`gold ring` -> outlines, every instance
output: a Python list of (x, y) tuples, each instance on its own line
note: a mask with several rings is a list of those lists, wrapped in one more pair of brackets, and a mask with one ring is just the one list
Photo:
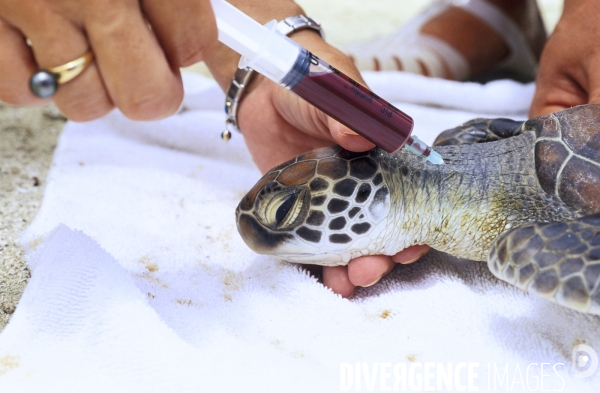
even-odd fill
[(29, 83), (30, 89), (32, 93), (41, 98), (50, 98), (56, 93), (59, 84), (62, 84), (70, 81), (83, 72), (84, 69), (92, 62), (93, 56), (93, 52), (89, 51), (85, 53), (85, 54), (74, 60), (62, 65), (46, 69), (41, 69), (35, 72), (31, 77)]

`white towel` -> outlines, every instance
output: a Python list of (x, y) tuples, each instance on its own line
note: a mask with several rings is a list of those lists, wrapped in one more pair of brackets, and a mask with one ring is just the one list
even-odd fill
[[(338, 297), (297, 266), (254, 254), (244, 245), (235, 228), (234, 209), (241, 198), (260, 176), (238, 134), (228, 143), (221, 142), (223, 96), (214, 82), (192, 74), (185, 77), (186, 96), (180, 113), (160, 122), (131, 122), (116, 111), (93, 123), (67, 123), (58, 145), (39, 214), (22, 238), (33, 275), (10, 323), (0, 335), (0, 392), (200, 392), (301, 392), (430, 390), (533, 391), (595, 392), (600, 383), (600, 370), (586, 378), (572, 370), (572, 350), (577, 344), (587, 345), (577, 358), (581, 365), (594, 360), (590, 348), (600, 351), (600, 318), (577, 313), (531, 296), (494, 278), (483, 263), (456, 259), (434, 251), (417, 264), (398, 267), (378, 285), (358, 290), (351, 300)], [(415, 118), (415, 133), (429, 143), (442, 130), (478, 116), (524, 117), (534, 88), (503, 81), (483, 86), (443, 81), (398, 73), (365, 75), (372, 88)]]

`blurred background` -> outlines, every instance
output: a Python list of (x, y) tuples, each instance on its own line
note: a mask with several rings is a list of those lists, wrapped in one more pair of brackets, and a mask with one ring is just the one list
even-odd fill
[[(307, 15), (319, 21), (325, 31), (327, 41), (337, 47), (356, 42), (367, 41), (373, 38), (391, 33), (398, 29), (434, 2), (440, 0), (295, 0), (303, 8)], [(537, 0), (547, 31), (552, 32), (562, 12), (563, 0)], [(204, 65), (201, 63), (186, 69), (210, 76), (209, 72)]]
[[(327, 41), (336, 46), (342, 45), (365, 40), (390, 33), (397, 29), (437, 0), (326, 0), (296, 0), (304, 9), (307, 15), (317, 19), (323, 26), (327, 35)], [(538, 6), (540, 7), (547, 31), (552, 31), (562, 12), (563, 0), (537, 0)]]

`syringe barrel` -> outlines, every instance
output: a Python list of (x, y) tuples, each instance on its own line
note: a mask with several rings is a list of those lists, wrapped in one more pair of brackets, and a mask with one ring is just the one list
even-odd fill
[(413, 127), (413, 119), (362, 85), (302, 48), (302, 50), (290, 72), (279, 83), (289, 89), (328, 115), (390, 153), (396, 151), (402, 147), (411, 134)]
[(328, 64), (277, 31), (274, 21), (266, 25), (270, 32), (261, 43), (260, 48), (252, 57), (241, 57), (239, 68), (249, 67), (293, 92), (325, 113), (388, 152), (394, 152), (401, 148), (410, 136), (413, 126), (413, 119), (362, 85)]

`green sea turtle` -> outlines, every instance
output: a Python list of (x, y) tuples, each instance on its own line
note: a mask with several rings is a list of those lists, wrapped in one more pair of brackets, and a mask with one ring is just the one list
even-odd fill
[(434, 165), (403, 150), (391, 155), (378, 148), (362, 153), (353, 153), (338, 147), (316, 149), (278, 166), (265, 175), (240, 202), (236, 212), (238, 229), (243, 239), (254, 251), (294, 262), (327, 265), (344, 265), (360, 255), (381, 254), (392, 255), (410, 245), (425, 244), (456, 256), (488, 262), (488, 267), (498, 277), (516, 286), (570, 308), (600, 316), (600, 105), (586, 105), (522, 122), (505, 119), (477, 119), (445, 132), (438, 137), (436, 150), (444, 157), (445, 165)]

